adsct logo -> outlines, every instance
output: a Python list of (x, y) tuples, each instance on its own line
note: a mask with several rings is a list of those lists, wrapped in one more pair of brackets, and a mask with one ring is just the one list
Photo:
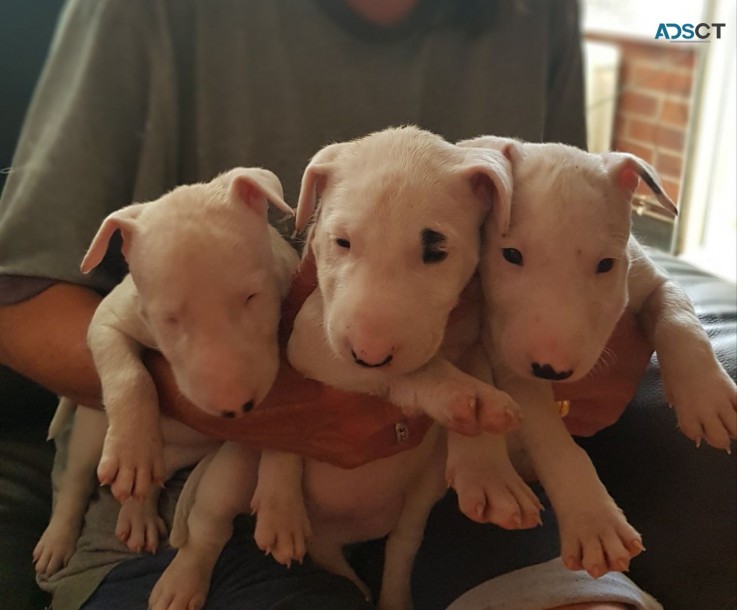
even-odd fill
[(700, 23), (698, 24), (686, 23), (679, 24), (675, 23), (660, 23), (655, 36), (655, 40), (665, 39), (674, 42), (709, 42), (713, 34), (716, 39), (721, 39), (722, 30), (726, 24), (724, 23)]

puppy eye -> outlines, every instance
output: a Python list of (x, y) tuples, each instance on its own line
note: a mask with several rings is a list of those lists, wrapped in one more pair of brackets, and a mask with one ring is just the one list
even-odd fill
[(423, 251), (423, 262), (428, 264), (441, 262), (447, 258), (448, 254), (446, 251), (440, 250), (434, 250), (430, 249)]
[(514, 248), (502, 248), (502, 254), (505, 260), (512, 264), (516, 265), (523, 266), (523, 257), (522, 253), (518, 250)]
[(175, 315), (167, 315), (165, 319), (166, 324), (172, 326), (176, 326), (179, 322), (179, 318)]
[(247, 305), (253, 300), (257, 293), (251, 293), (253, 294), (249, 294), (244, 300), (244, 304)]
[(335, 240), (337, 245), (341, 248), (348, 249), (350, 249), (350, 241), (346, 239), (342, 238), (338, 238)]
[(596, 273), (607, 273), (613, 268), (614, 264), (614, 258), (605, 258), (598, 262)]
[(444, 249), (447, 242), (447, 237), (443, 234), (430, 228), (426, 228), (421, 231), (420, 236), (422, 251), (422, 257), (423, 263), (429, 264), (441, 262), (447, 258), (448, 252)]

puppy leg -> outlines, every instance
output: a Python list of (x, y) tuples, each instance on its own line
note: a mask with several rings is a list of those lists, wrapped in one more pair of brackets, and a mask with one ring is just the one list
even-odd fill
[(322, 535), (315, 537), (308, 542), (308, 553), (311, 559), (319, 566), (325, 570), (348, 579), (354, 583), (364, 596), (366, 600), (371, 600), (371, 593), (368, 587), (357, 575), (346, 559), (342, 549), (342, 544), (336, 541), (330, 540), (328, 536)]
[(187, 521), (188, 531), (186, 541), (179, 549), (175, 557), (154, 586), (149, 599), (150, 610), (186, 610), (203, 607), (206, 599), (214, 566), (224, 546), (232, 535), (234, 518), (239, 514), (246, 512), (255, 487), (259, 456), (258, 452), (238, 443), (226, 442), (217, 452), (207, 466), (196, 490), (195, 500)]
[(115, 531), (116, 535), (121, 542), (134, 552), (146, 551), (154, 554), (158, 547), (159, 539), (167, 534), (165, 523), (158, 513), (158, 501), (160, 492), (153, 488), (143, 503), (132, 497), (125, 501), (120, 509)]
[(477, 434), (482, 430), (495, 433), (503, 433), (515, 428), (521, 420), (522, 414), (517, 404), (508, 394), (460, 370), (442, 357), (436, 357), (416, 372), (391, 379), (389, 390), (389, 399), (403, 410), (406, 415), (415, 415), (424, 412), (446, 428), (467, 435)]
[(434, 434), (435, 449), (420, 476), (406, 493), (398, 521), (387, 539), (381, 589), (377, 606), (378, 610), (409, 610), (413, 608), (411, 589), (411, 575), (415, 556), (422, 542), (428, 517), (433, 506), (442, 496), (445, 490), (442, 474), (446, 452), (440, 445), (445, 442), (445, 434), (436, 426), (429, 434)]
[[(540, 511), (542, 507), (537, 497), (519, 475), (510, 461), (505, 437), (498, 434), (483, 433), (474, 437), (466, 437), (453, 432), (448, 433), (448, 454), (446, 466), (446, 482), (457, 492), (460, 510), (473, 521), (490, 522), (507, 529), (525, 529), (540, 524)], [(472, 349), (467, 350), (458, 361), (459, 368), (493, 387), (494, 380), (486, 352), (478, 341)]]
[(601, 482), (588, 456), (574, 441), (566, 429), (554, 406), (552, 389), (548, 383), (518, 378), (499, 364), (494, 371), (500, 386), (508, 390), (525, 409), (525, 419), (519, 433), (531, 459), (537, 475), (548, 493), (559, 522), (561, 539), (561, 555), (566, 566), (573, 570), (584, 569), (593, 577), (600, 577), (608, 571), (624, 571), (628, 569), (630, 559), (644, 550), (640, 534), (631, 526)]
[(140, 500), (147, 498), (151, 485), (162, 485), (164, 480), (163, 443), (157, 392), (150, 375), (140, 359), (141, 344), (109, 322), (110, 314), (101, 304), (92, 321), (87, 339), (102, 383), (103, 399), (109, 422), (102, 453), (97, 471), (100, 483), (110, 485), (113, 496), (121, 503), (132, 495)]
[(277, 562), (289, 566), (293, 559), (301, 563), (306, 552), (306, 541), (312, 533), (302, 494), (302, 482), (303, 462), (300, 456), (272, 450), (262, 450), (257, 485), (251, 501), (252, 512), (257, 515), (257, 520), (254, 537), (260, 549), (273, 556)]
[(716, 357), (708, 337), (702, 327), (689, 298), (674, 282), (667, 280), (656, 287), (643, 304), (639, 314), (640, 320), (658, 355), (666, 398), (676, 411), (680, 428), (687, 437), (699, 444), (703, 438), (712, 446), (730, 451), (731, 439), (737, 438), (737, 387)]
[(466, 437), (449, 431), (448, 438), (448, 456), (446, 468), (446, 482), (457, 492), (460, 510), (469, 518), (480, 523), (490, 522), (506, 529), (526, 529), (541, 524), (540, 513), (542, 506), (537, 497), (516, 471), (510, 461), (504, 436), (483, 433), (475, 437)]
[(60, 485), (50, 522), (33, 551), (33, 556), (36, 572), (50, 576), (67, 564), (76, 547), (89, 499), (97, 484), (95, 472), (100, 456), (107, 426), (107, 419), (104, 412), (78, 405), (69, 442), (67, 462), (60, 481)]

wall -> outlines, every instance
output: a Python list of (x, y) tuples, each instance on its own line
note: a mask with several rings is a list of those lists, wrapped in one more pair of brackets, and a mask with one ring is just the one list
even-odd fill
[[(657, 45), (609, 36), (589, 34), (587, 39), (616, 45), (621, 50), (618, 99), (616, 106), (612, 149), (633, 153), (653, 165), (661, 177), (666, 191), (674, 201), (678, 199), (681, 191), (691, 107), (691, 101), (697, 61), (697, 45), (683, 44), (669, 44)], [(641, 184), (638, 194), (648, 201), (653, 199), (648, 189)], [(657, 208), (652, 208), (652, 212), (657, 213)]]

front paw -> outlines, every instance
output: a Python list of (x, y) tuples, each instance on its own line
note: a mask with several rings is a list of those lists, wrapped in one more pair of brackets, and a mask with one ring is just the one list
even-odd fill
[(66, 566), (75, 550), (80, 531), (79, 524), (63, 522), (59, 519), (52, 517), (51, 521), (39, 540), (32, 553), (35, 570), (38, 574), (43, 574), (47, 576), (51, 576)]
[(118, 430), (110, 424), (105, 439), (102, 454), (97, 471), (98, 479), (102, 485), (110, 485), (112, 494), (121, 504), (132, 496), (142, 503), (152, 491), (152, 485), (162, 486), (164, 478), (163, 442), (158, 421), (157, 421), (152, 432), (147, 433), (143, 430), (147, 426), (142, 426), (137, 430)]
[(611, 571), (627, 571), (631, 559), (641, 553), (644, 549), (641, 536), (628, 522), (623, 513), (610, 497), (599, 502), (587, 502), (585, 508), (577, 507), (570, 510), (558, 510), (561, 541), (561, 556), (564, 563), (571, 570), (586, 570), (591, 577), (597, 578)]
[(426, 405), (426, 412), (442, 425), (455, 432), (473, 436), (483, 430), (492, 433), (505, 433), (517, 427), (522, 419), (522, 411), (516, 403), (508, 394), (459, 371), (457, 377), (439, 382), (432, 397)]
[(159, 539), (165, 537), (167, 532), (165, 523), (158, 513), (156, 502), (158, 495), (154, 493), (142, 503), (134, 498), (130, 498), (123, 503), (120, 509), (115, 531), (116, 537), (132, 551), (139, 553), (144, 550), (150, 553), (155, 553), (158, 547)]
[(277, 497), (256, 491), (253, 496), (251, 504), (252, 514), (256, 514), (257, 519), (254, 535), (255, 542), (260, 549), (271, 556), (279, 563), (288, 567), (293, 560), (302, 563), (307, 550), (307, 541), (311, 535), (311, 526), (301, 497)]
[(541, 524), (540, 511), (544, 508), (537, 497), (514, 469), (510, 462), (488, 460), (483, 463), (470, 462), (460, 463), (456, 461), (446, 469), (446, 478), (448, 485), (456, 491), (460, 509), (469, 519), (481, 523), (493, 523), (505, 529), (528, 529)]
[(737, 438), (737, 387), (730, 377), (717, 364), (705, 373), (674, 376), (664, 379), (664, 386), (667, 399), (676, 411), (679, 427), (684, 434), (699, 445), (704, 438), (711, 446), (731, 452), (731, 439)]

